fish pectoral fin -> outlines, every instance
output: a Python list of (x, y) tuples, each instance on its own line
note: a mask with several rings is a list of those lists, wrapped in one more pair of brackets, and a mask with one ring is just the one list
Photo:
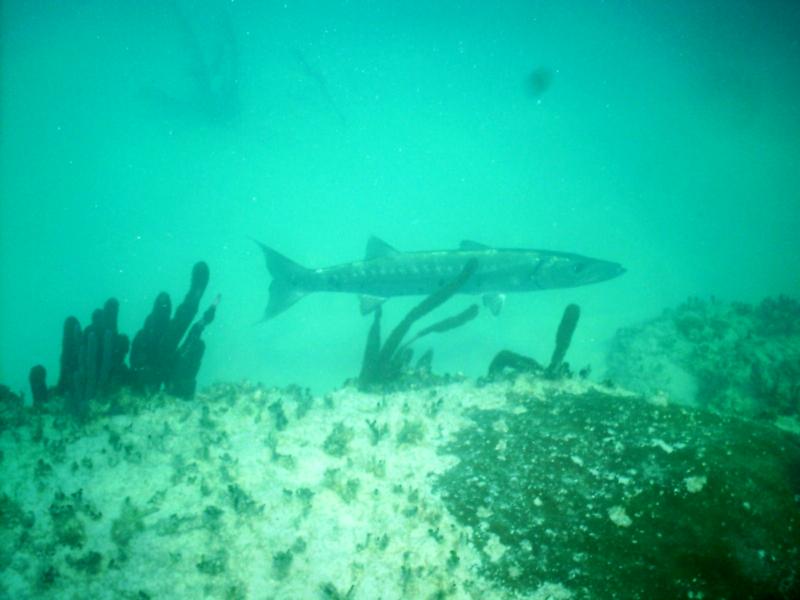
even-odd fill
[(504, 304), (506, 296), (505, 294), (484, 294), (483, 297), (483, 302), (484, 306), (488, 308), (493, 315), (496, 316), (500, 313)]
[(362, 295), (359, 297), (360, 305), (360, 311), (363, 316), (374, 311), (385, 302), (388, 298), (368, 295)]
[(477, 242), (470, 240), (462, 240), (459, 245), (459, 249), (462, 250), (478, 251), (491, 249), (491, 247), (487, 245)]
[(400, 253), (398, 250), (376, 236), (371, 236), (367, 243), (365, 256), (365, 260), (387, 257), (396, 255)]

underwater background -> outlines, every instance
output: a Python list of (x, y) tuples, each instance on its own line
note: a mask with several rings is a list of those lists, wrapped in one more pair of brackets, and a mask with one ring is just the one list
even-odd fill
[[(2, 4), (0, 184), (0, 380), (15, 390), (26, 388), (29, 367), (41, 362), (55, 378), (63, 319), (74, 314), (83, 323), (111, 294), (120, 300), (120, 331), (138, 331), (159, 290), (182, 296), (192, 263), (203, 258), (211, 268), (210, 293), (223, 295), (200, 374), (201, 383), (245, 378), (275, 384), (295, 382), (323, 392), (356, 373), (369, 323), (350, 294), (312, 294), (275, 320), (261, 324), (270, 279), (254, 237), (305, 266), (316, 267), (361, 259), (368, 236), (376, 235), (402, 250), (448, 249), (469, 238), (494, 246), (561, 250), (621, 262), (629, 272), (600, 285), (511, 296), (499, 318), (484, 314), (437, 346), (436, 368), (478, 375), (501, 346), (546, 355), (563, 305), (575, 301), (584, 311), (570, 358), (602, 375), (605, 346), (615, 331), (695, 295), (754, 302), (768, 295), (800, 293), (800, 143), (800, 4), (780, 1), (670, 2), (326, 2), (8, 2)], [(398, 320), (414, 299), (389, 301), (385, 313)]]
[[(648, 2), (407, 2), (121, 1), (0, 2), (0, 598), (368, 600), (648, 600), (660, 598), (794, 600), (800, 595), (800, 5), (790, 1)], [(625, 274), (591, 285), (509, 295), (500, 315), (457, 292), (485, 283), (492, 260), (436, 262), (442, 280), (428, 297), (391, 298), (370, 317), (361, 315), (355, 294), (314, 293), (265, 322), (269, 288), (288, 284), (269, 275), (259, 242), (311, 269), (362, 260), (369, 240), (371, 257), (389, 244), (402, 251), (456, 249), (464, 239), (499, 248), (531, 248), (573, 253), (624, 265)], [(365, 271), (395, 268), (406, 259), (389, 255), (366, 264)], [(533, 273), (547, 283), (551, 264)]]

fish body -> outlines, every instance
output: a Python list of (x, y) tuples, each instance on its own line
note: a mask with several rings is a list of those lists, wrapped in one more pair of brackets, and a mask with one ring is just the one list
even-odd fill
[(362, 312), (367, 312), (391, 296), (427, 295), (458, 276), (470, 260), (477, 260), (477, 270), (460, 289), (459, 293), (482, 294), (486, 305), (495, 313), (499, 312), (504, 294), (586, 285), (611, 279), (626, 272), (619, 264), (568, 253), (540, 250), (495, 248), (465, 240), (457, 250), (401, 252), (374, 236), (368, 242), (365, 260), (310, 270), (301, 266), (261, 243), (269, 271), (273, 275), (268, 306), (263, 317), (269, 319), (284, 311), (306, 294), (316, 292), (334, 292), (353, 293), (361, 296)]

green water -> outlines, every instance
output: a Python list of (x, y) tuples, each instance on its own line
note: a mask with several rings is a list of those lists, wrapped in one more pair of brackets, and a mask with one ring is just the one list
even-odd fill
[[(310, 267), (360, 259), (369, 235), (376, 234), (402, 250), (453, 248), (464, 238), (492, 245), (563, 250), (621, 262), (629, 271), (624, 277), (592, 287), (511, 296), (498, 319), (486, 314), (436, 343), (435, 369), (480, 374), (501, 347), (546, 357), (563, 305), (575, 301), (584, 311), (570, 359), (601, 374), (606, 343), (618, 328), (648, 318), (694, 294), (753, 302), (773, 293), (800, 294), (800, 168), (800, 5), (793, 2), (315, 2), (108, 2), (34, 3), (11, 0), (2, 3), (0, 119), (0, 382), (22, 390), (32, 364), (45, 364), (51, 384), (57, 376), (62, 322), (70, 314), (87, 324), (91, 311), (113, 295), (121, 301), (120, 330), (131, 336), (139, 329), (159, 290), (182, 298), (193, 262), (204, 258), (212, 268), (209, 294), (223, 295), (216, 321), (209, 327), (201, 383), (246, 378), (272, 384), (298, 382), (323, 391), (356, 374), (369, 321), (359, 314), (353, 296), (313, 294), (274, 321), (256, 325), (266, 305), (269, 277), (252, 236)], [(384, 318), (398, 320), (411, 301), (393, 300)], [(529, 76), (535, 71), (548, 74), (549, 86), (535, 94)]]

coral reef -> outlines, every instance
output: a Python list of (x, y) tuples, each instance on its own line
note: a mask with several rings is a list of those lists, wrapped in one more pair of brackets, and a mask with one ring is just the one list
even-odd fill
[(490, 364), (488, 371), (489, 378), (494, 379), (509, 373), (516, 374), (523, 373), (536, 374), (549, 378), (570, 377), (571, 373), (568, 363), (563, 362), (570, 344), (580, 316), (580, 308), (574, 304), (570, 304), (565, 309), (557, 330), (555, 345), (550, 362), (546, 368), (532, 358), (507, 350), (503, 350), (497, 353)]
[(753, 417), (771, 418), (800, 415), (800, 303), (787, 297), (766, 298), (757, 306), (694, 298), (646, 323), (619, 330), (608, 354), (608, 375), (615, 381), (628, 388), (648, 394), (663, 393), (676, 402)]
[[(368, 334), (358, 384), (361, 389), (369, 389), (386, 385), (401, 379), (404, 375), (408, 375), (413, 353), (410, 345), (417, 340), (432, 333), (440, 333), (463, 325), (476, 317), (479, 310), (477, 305), (472, 305), (458, 314), (444, 319), (422, 329), (403, 345), (403, 340), (416, 322), (451, 298), (469, 279), (476, 271), (478, 264), (475, 258), (466, 263), (459, 275), (428, 296), (408, 313), (392, 331), (381, 346), (380, 323), (383, 309), (379, 306), (375, 309), (373, 322)], [(416, 370), (429, 372), (432, 355), (430, 351), (422, 356)]]

